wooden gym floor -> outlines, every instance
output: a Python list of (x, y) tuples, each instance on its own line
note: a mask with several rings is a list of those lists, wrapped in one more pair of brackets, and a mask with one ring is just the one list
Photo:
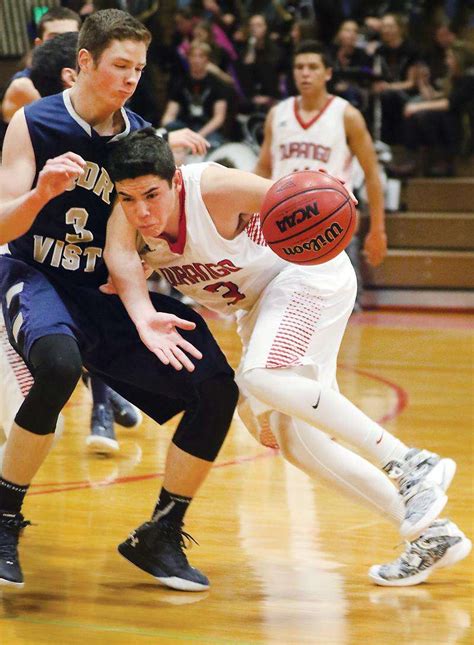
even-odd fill
[[(189, 552), (190, 561), (209, 575), (213, 585), (208, 593), (179, 593), (156, 585), (152, 579), (118, 556), (115, 545), (150, 515), (160, 483), (166, 447), (172, 432), (172, 425), (159, 428), (148, 419), (138, 430), (117, 429), (122, 451), (117, 458), (103, 459), (87, 456), (84, 445), (90, 408), (88, 394), (80, 384), (66, 410), (66, 432), (39, 473), (25, 504), (25, 515), (36, 524), (27, 528), (20, 544), (26, 583), (22, 591), (0, 590), (0, 645), (35, 644), (136, 644), (199, 643), (224, 645), (309, 643), (344, 645), (370, 642), (387, 645), (472, 643), (473, 557), (433, 575), (427, 584), (403, 589), (378, 588), (366, 576), (369, 565), (397, 557), (399, 537), (385, 521), (314, 482), (282, 460), (280, 456), (257, 445), (236, 418), (215, 467), (188, 514), (187, 529), (202, 544)], [(472, 537), (473, 318), (463, 314), (364, 313), (352, 317), (340, 355), (339, 383), (345, 395), (411, 445), (427, 447), (457, 460), (458, 468), (446, 513)], [(232, 324), (221, 320), (209, 321), (234, 365), (238, 362), (239, 346)]]

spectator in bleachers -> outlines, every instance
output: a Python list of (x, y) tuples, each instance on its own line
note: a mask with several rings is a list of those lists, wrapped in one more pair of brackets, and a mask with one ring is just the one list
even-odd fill
[(222, 143), (224, 138), (221, 130), (226, 119), (228, 104), (228, 91), (225, 85), (214, 75), (207, 71), (211, 49), (208, 43), (192, 42), (188, 55), (189, 71), (185, 76), (181, 84), (172, 83), (169, 94), (169, 99), (160, 125), (167, 126), (168, 131), (187, 127), (200, 134), (208, 140), (214, 148)]
[(217, 25), (229, 36), (233, 34), (238, 26), (243, 22), (245, 13), (244, 8), (244, 4), (242, 0), (195, 0), (191, 3), (195, 14), (201, 16)]
[(281, 98), (280, 86), (280, 75), (283, 70), (282, 52), (280, 48), (270, 37), (266, 20), (263, 15), (257, 14), (250, 17), (248, 24), (248, 37), (241, 43), (237, 43), (237, 52), (239, 57), (236, 67), (239, 83), (247, 102), (246, 110), (250, 112), (258, 111), (266, 113), (271, 106)]
[(433, 34), (423, 54), (423, 59), (429, 68), (431, 83), (435, 89), (441, 89), (442, 85), (448, 74), (448, 69), (446, 61), (446, 55), (448, 48), (452, 46), (456, 40), (456, 35), (447, 22), (440, 23), (442, 24), (435, 25)]
[(408, 152), (406, 160), (398, 164), (392, 164), (388, 169), (392, 175), (401, 177), (413, 175), (418, 172), (432, 176), (452, 176), (455, 171), (455, 158), (459, 150), (463, 135), (463, 116), (467, 115), (470, 121), (470, 128), (474, 123), (474, 50), (466, 44), (455, 43), (447, 50), (447, 64), (449, 72), (444, 96), (431, 100), (407, 103), (404, 112), (404, 121), (405, 143)]
[(237, 59), (237, 55), (230, 42), (229, 43), (231, 50), (221, 45), (217, 42), (214, 29), (217, 26), (205, 20), (200, 20), (195, 24), (193, 32), (194, 42), (198, 41), (207, 43), (210, 47), (210, 59), (208, 67), (208, 71), (215, 74), (222, 81), (231, 85), (234, 85), (233, 72), (233, 63)]
[(292, 20), (292, 16), (285, 8), (285, 4), (284, 0), (243, 0), (243, 4), (246, 16), (250, 19), (254, 16), (258, 15), (263, 17), (266, 25), (268, 34), (274, 40), (278, 40), (281, 34), (289, 29)]
[(376, 81), (372, 88), (373, 92), (380, 97), (382, 114), (381, 137), (384, 142), (390, 144), (401, 144), (401, 127), (403, 120), (403, 108), (406, 103), (417, 91), (416, 82), (417, 64), (419, 60), (419, 54), (416, 48), (405, 38), (406, 24), (402, 16), (394, 14), (386, 14), (381, 21), (381, 32), (382, 44), (375, 53), (373, 69), (375, 73), (381, 76), (383, 80)]
[(340, 26), (335, 39), (334, 44), (330, 51), (333, 64), (333, 74), (330, 88), (333, 93), (346, 99), (366, 116), (369, 103), (369, 91), (370, 83), (373, 77), (373, 60), (358, 43), (359, 39), (359, 27), (356, 21), (346, 19)]

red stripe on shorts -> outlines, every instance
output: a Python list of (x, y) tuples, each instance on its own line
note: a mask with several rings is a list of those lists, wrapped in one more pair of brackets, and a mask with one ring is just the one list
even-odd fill
[(10, 344), (8, 338), (4, 325), (3, 320), (0, 319), (0, 346), (5, 354), (8, 362), (20, 389), (22, 396), (26, 397), (34, 382), (34, 380), (27, 366), (21, 357), (13, 348)]

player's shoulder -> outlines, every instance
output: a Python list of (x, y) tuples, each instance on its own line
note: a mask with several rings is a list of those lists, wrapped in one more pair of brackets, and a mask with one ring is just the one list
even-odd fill
[(126, 114), (132, 130), (137, 130), (145, 128), (151, 125), (151, 124), (135, 112), (125, 107), (125, 112)]
[(65, 107), (62, 93), (60, 93), (41, 98), (30, 104), (25, 106), (25, 114), (27, 117), (39, 115), (52, 115), (56, 112), (61, 111), (65, 111)]

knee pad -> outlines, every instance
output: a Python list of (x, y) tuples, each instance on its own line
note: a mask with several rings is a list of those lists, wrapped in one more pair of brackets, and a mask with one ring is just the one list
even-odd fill
[(173, 438), (173, 442), (182, 450), (196, 457), (209, 461), (214, 461), (223, 443), (229, 429), (237, 403), (239, 392), (233, 377), (227, 374), (220, 374), (204, 381), (197, 386), (196, 401), (187, 408)]
[(15, 422), (22, 428), (35, 434), (44, 435), (54, 433), (60, 411), (70, 397), (81, 375), (81, 358), (77, 342), (73, 337), (62, 334), (57, 334), (44, 337), (35, 342), (30, 352), (29, 363), (30, 369), (34, 379), (34, 383), (15, 417)]

